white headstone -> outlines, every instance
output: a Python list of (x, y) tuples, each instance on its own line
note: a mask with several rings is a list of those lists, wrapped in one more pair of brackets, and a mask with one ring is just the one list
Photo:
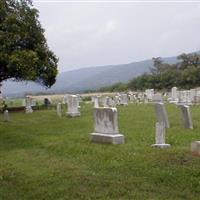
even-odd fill
[(103, 103), (103, 107), (109, 107), (109, 97), (107, 95), (105, 98), (104, 96)]
[(119, 95), (115, 95), (114, 98), (115, 103), (116, 105), (120, 105), (120, 96)]
[(153, 99), (154, 93), (154, 89), (146, 89), (145, 92), (145, 94), (148, 100), (151, 101)]
[(123, 144), (124, 142), (124, 137), (123, 135), (119, 133), (118, 122), (118, 116), (117, 109), (115, 108), (95, 108), (94, 111), (94, 125), (95, 129), (94, 133), (91, 134), (91, 141), (94, 142), (102, 143), (119, 144)]
[(156, 139), (155, 137), (156, 143), (152, 145), (153, 147), (166, 148), (170, 147), (170, 144), (166, 144), (165, 141), (165, 123), (163, 122), (157, 122), (156, 125)]
[(75, 117), (80, 116), (79, 107), (78, 101), (78, 97), (75, 95), (69, 95), (68, 98), (68, 102), (67, 100), (68, 106), (68, 110), (67, 115), (71, 117)]
[(94, 97), (93, 101), (94, 103), (94, 107), (97, 108), (99, 107), (99, 98), (98, 97)]
[(128, 95), (126, 94), (121, 94), (120, 99), (120, 105), (128, 105)]
[(175, 102), (179, 101), (178, 100), (178, 98), (177, 87), (173, 87), (171, 90), (171, 100)]
[(26, 114), (31, 113), (33, 112), (32, 106), (31, 108), (32, 102), (31, 97), (27, 96), (26, 97), (25, 103), (26, 103), (25, 109), (25, 113), (28, 113)]
[(9, 111), (7, 110), (5, 110), (3, 114), (3, 118), (5, 122), (8, 122), (9, 120)]

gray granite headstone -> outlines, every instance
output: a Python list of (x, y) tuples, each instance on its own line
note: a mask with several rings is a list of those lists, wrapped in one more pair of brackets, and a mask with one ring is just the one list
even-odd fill
[(165, 128), (170, 128), (170, 126), (168, 116), (164, 103), (155, 103), (155, 109), (158, 122), (164, 122), (165, 126)]
[(155, 136), (156, 143), (151, 146), (153, 147), (166, 148), (170, 147), (170, 144), (166, 144), (165, 141), (165, 123), (163, 122), (157, 122), (156, 125), (156, 138)]
[(190, 107), (187, 105), (180, 105), (179, 108), (180, 106), (182, 118), (183, 124), (186, 129), (193, 129), (193, 124), (191, 115), (190, 111)]
[(10, 120), (9, 115), (9, 111), (7, 110), (5, 110), (3, 114), (3, 119), (6, 123), (7, 122)]

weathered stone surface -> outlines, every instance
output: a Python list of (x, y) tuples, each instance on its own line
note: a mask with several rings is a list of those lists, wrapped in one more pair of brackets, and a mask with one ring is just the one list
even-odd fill
[(77, 117), (80, 116), (79, 108), (78, 97), (75, 95), (69, 95), (67, 99), (68, 109), (67, 116), (73, 117)]
[(155, 103), (155, 109), (158, 122), (162, 123), (163, 121), (164, 123), (166, 128), (170, 128), (169, 120), (168, 117), (166, 109), (164, 103)]
[(190, 111), (190, 107), (187, 105), (180, 105), (181, 113), (182, 117), (183, 125), (186, 129), (193, 129), (193, 124), (191, 115)]
[(164, 122), (157, 122), (156, 125), (156, 134), (155, 141), (156, 139), (156, 144), (153, 144), (152, 147), (166, 148), (170, 147), (170, 144), (166, 144), (165, 141), (165, 126)]
[(59, 103), (57, 105), (57, 115), (60, 117), (62, 117), (62, 105), (63, 104)]
[(193, 155), (200, 156), (200, 141), (195, 141), (191, 143), (191, 151)]
[(124, 136), (121, 134), (119, 134), (118, 122), (118, 118), (117, 109), (115, 108), (95, 108), (94, 111), (94, 133), (91, 134), (91, 141), (94, 142), (106, 143), (117, 144), (123, 144), (124, 142)]
[(94, 110), (94, 114), (95, 122), (94, 120), (95, 126), (95, 132), (103, 133), (108, 134), (117, 134), (119, 133), (118, 124), (118, 118), (117, 109), (115, 108), (99, 108)]

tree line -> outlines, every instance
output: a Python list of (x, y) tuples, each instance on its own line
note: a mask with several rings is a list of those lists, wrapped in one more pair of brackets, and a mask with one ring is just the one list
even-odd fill
[(169, 64), (164, 62), (161, 57), (152, 58), (153, 62), (153, 67), (150, 68), (150, 73), (146, 73), (131, 80), (127, 83), (117, 83), (108, 87), (104, 87), (99, 90), (102, 92), (107, 91), (114, 92), (118, 91), (135, 90), (144, 90), (149, 88), (153, 88), (159, 90), (168, 90), (175, 86), (182, 89), (189, 89), (200, 86), (200, 55), (196, 53), (188, 54), (183, 53), (177, 57), (177, 63), (173, 64)]

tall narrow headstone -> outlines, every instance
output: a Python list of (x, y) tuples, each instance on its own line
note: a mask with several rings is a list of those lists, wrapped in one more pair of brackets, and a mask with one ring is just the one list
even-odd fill
[(98, 97), (94, 97), (93, 101), (94, 103), (94, 107), (97, 108), (99, 107), (99, 98)]
[(120, 96), (119, 95), (115, 95), (114, 98), (115, 103), (116, 105), (120, 105)]
[(108, 100), (108, 105), (111, 107), (115, 107), (116, 105), (115, 100), (114, 102), (113, 98), (110, 97)]
[(62, 105), (63, 104), (59, 103), (57, 105), (57, 115), (60, 117), (62, 117)]
[(153, 147), (166, 148), (170, 147), (170, 144), (166, 144), (165, 141), (165, 123), (163, 122), (157, 122), (156, 125), (156, 138), (155, 136), (156, 143), (151, 146)]
[(28, 113), (26, 114), (31, 113), (33, 112), (33, 110), (31, 106), (32, 102), (31, 104), (31, 97), (27, 96), (26, 95), (25, 105), (26, 103), (25, 109), (25, 113)]
[(190, 107), (187, 105), (180, 105), (179, 108), (180, 106), (182, 118), (183, 124), (186, 129), (193, 129), (193, 124), (191, 115), (190, 111)]
[(104, 108), (105, 107), (109, 107), (109, 97), (107, 95), (105, 98), (104, 96), (103, 103)]
[(7, 110), (5, 110), (3, 114), (3, 119), (6, 123), (7, 122), (10, 120), (9, 117), (9, 111)]
[(80, 114), (78, 106), (78, 97), (75, 95), (70, 95), (69, 94), (67, 103), (68, 105), (68, 110), (67, 115), (71, 117), (75, 117), (80, 116)]
[(119, 133), (118, 122), (118, 116), (117, 109), (115, 108), (95, 108), (94, 111), (94, 133), (91, 134), (91, 141), (93, 142), (102, 143), (119, 144), (123, 144), (124, 142), (124, 137), (123, 135)]
[(165, 125), (165, 128), (170, 128), (170, 126), (168, 116), (164, 103), (155, 103), (155, 109), (158, 122), (162, 123), (163, 121)]
[(177, 102), (178, 100), (178, 96), (177, 87), (173, 87), (171, 90), (171, 99), (173, 102)]

